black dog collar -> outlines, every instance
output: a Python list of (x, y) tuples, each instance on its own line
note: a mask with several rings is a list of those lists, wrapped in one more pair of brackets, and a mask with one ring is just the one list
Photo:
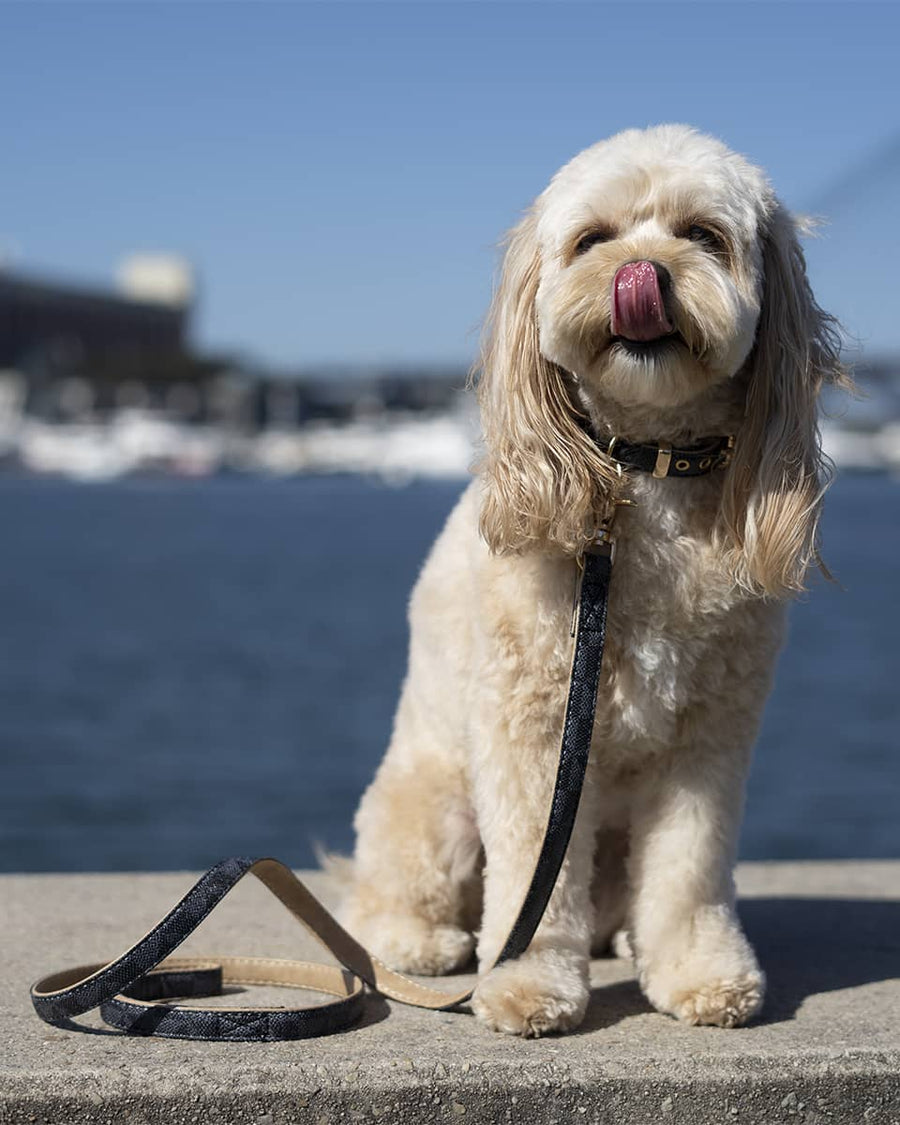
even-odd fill
[(658, 443), (633, 443), (615, 436), (609, 439), (595, 439), (598, 447), (615, 461), (624, 466), (648, 473), (657, 478), (672, 477), (690, 477), (704, 475), (716, 469), (725, 469), (731, 460), (734, 443), (734, 435), (707, 437), (695, 443), (679, 447), (665, 446)]

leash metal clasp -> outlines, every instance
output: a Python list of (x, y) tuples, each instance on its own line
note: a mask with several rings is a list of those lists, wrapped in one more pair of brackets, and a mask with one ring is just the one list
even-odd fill
[[(616, 541), (613, 531), (613, 524), (619, 507), (637, 507), (636, 501), (615, 496), (608, 503), (605, 514), (600, 520), (590, 539), (586, 543), (582, 552), (576, 559), (577, 573), (573, 596), (570, 636), (576, 635), (581, 595), (581, 590), (585, 567), (584, 554), (607, 555), (610, 561), (610, 567), (614, 563), (616, 552)], [(623, 475), (619, 465), (619, 476)]]
[(613, 563), (616, 550), (616, 541), (612, 531), (612, 518), (603, 520), (595, 531), (593, 537), (584, 549), (587, 554), (608, 554)]
[[(613, 530), (613, 526), (617, 512), (620, 507), (637, 507), (636, 502), (630, 499), (616, 496), (609, 501), (605, 514), (600, 520), (592, 538), (585, 549), (587, 553), (596, 554), (609, 554), (611, 564), (615, 558), (616, 540)], [(620, 466), (618, 475), (622, 475)]]

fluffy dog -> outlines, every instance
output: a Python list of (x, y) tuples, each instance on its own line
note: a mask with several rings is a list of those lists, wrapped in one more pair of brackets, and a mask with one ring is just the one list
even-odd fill
[[(817, 397), (823, 382), (843, 379), (834, 322), (811, 295), (795, 222), (780, 205), (762, 172), (715, 140), (678, 125), (619, 134), (582, 152), (561, 169), (509, 237), (501, 279), (489, 317), (479, 387), (485, 449), (479, 473), (449, 518), (412, 594), (410, 659), (390, 746), (356, 816), (357, 846), (342, 918), (350, 931), (391, 966), (418, 974), (441, 974), (465, 965), (476, 947), (481, 973), (472, 1007), (484, 1023), (503, 1032), (531, 1035), (574, 1028), (587, 1009), (589, 957), (623, 928), (646, 996), (656, 1008), (690, 1023), (735, 1027), (761, 1008), (765, 980), (735, 913), (732, 875), (748, 762), (782, 638), (785, 602), (817, 560), (816, 527), (827, 476), (818, 440)], [(545, 825), (568, 683), (575, 561), (613, 495), (634, 501), (615, 518), (618, 541), (591, 759), (572, 842), (545, 917), (525, 956), (490, 970), (528, 886)], [(621, 469), (609, 439), (680, 448), (712, 435), (735, 435), (728, 467), (686, 480)]]

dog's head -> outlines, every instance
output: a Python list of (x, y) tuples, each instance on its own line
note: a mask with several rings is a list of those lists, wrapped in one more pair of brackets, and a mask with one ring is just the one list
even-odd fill
[(762, 172), (717, 141), (682, 126), (664, 126), (619, 134), (582, 152), (560, 170), (509, 239), (501, 280), (488, 321), (480, 388), (486, 455), (482, 533), (496, 552), (551, 546), (573, 553), (579, 551), (617, 481), (615, 467), (585, 432), (584, 417), (613, 407), (616, 417), (654, 418), (662, 439), (703, 437), (704, 404), (731, 400), (738, 419), (736, 449), (723, 491), (716, 536), (738, 582), (756, 592), (776, 595), (800, 587), (815, 550), (815, 531), (824, 477), (818, 438), (816, 398), (824, 380), (841, 378), (835, 322), (818, 308), (809, 288), (795, 223), (778, 202)]

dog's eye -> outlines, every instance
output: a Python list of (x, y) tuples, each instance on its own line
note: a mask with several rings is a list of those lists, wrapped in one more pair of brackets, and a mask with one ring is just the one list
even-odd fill
[(724, 253), (726, 248), (722, 239), (716, 232), (708, 228), (698, 224), (694, 224), (687, 229), (684, 235), (689, 240), (706, 246), (707, 248), (716, 253)]
[(580, 255), (584, 253), (596, 244), (606, 242), (612, 240), (614, 236), (610, 231), (602, 229), (595, 229), (584, 234), (578, 241), (575, 246), (575, 254)]

